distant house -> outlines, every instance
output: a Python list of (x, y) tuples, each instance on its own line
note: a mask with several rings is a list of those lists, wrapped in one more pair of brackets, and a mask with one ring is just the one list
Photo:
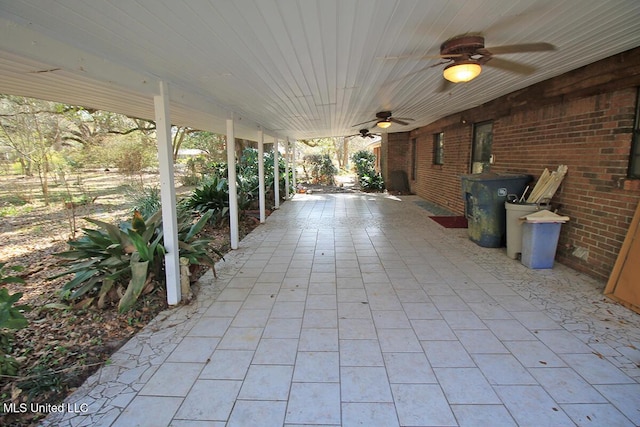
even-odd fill
[(199, 155), (203, 155), (207, 154), (206, 151), (198, 149), (179, 149), (178, 152), (178, 159), (184, 159), (197, 156)]

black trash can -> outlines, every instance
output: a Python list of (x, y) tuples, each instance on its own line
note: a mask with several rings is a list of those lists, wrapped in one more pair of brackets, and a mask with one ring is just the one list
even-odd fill
[(504, 246), (506, 238), (506, 217), (505, 202), (510, 194), (521, 196), (526, 186), (532, 179), (531, 175), (499, 173), (481, 173), (461, 176), (462, 193), (465, 204), (465, 215), (468, 221), (468, 232), (470, 240), (483, 247), (499, 247)]

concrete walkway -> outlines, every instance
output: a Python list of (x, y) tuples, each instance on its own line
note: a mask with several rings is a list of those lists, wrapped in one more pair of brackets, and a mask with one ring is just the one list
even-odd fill
[(303, 426), (575, 426), (640, 426), (640, 316), (602, 297), (603, 284), (558, 264), (553, 270), (530, 270), (506, 256), (504, 249), (484, 249), (467, 240), (465, 229), (445, 229), (428, 218), (428, 212), (416, 204), (417, 197), (352, 194), (297, 195), (240, 243), (240, 247), (219, 264), (219, 279), (205, 276), (196, 303), (163, 313), (112, 357), (110, 362), (67, 400), (74, 413), (52, 414), (43, 424), (61, 426)]

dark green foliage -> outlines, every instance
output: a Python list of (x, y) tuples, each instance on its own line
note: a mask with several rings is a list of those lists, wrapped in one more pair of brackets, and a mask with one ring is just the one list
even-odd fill
[[(131, 222), (124, 222), (120, 227), (100, 221), (86, 218), (88, 222), (98, 225), (99, 229), (83, 229), (85, 235), (78, 240), (69, 242), (72, 249), (58, 254), (69, 261), (71, 266), (67, 271), (52, 278), (73, 274), (73, 278), (62, 287), (62, 295), (68, 299), (88, 298), (89, 305), (97, 298), (99, 305), (116, 284), (126, 287), (125, 294), (119, 299), (119, 311), (124, 312), (131, 308), (135, 303), (144, 287), (155, 277), (160, 277), (163, 267), (165, 251), (163, 244), (162, 213), (158, 211), (140, 224), (134, 225), (141, 218), (136, 214)], [(209, 247), (210, 239), (198, 239), (198, 234), (210, 219), (214, 212), (207, 212), (196, 223), (188, 211), (180, 210), (179, 214), (178, 235), (180, 256), (189, 259), (190, 264), (203, 264), (213, 267), (215, 261), (207, 254), (211, 251), (220, 255), (218, 251)]]
[(19, 277), (8, 274), (8, 271), (19, 272), (25, 269), (21, 266), (17, 266), (5, 267), (6, 263), (0, 263), (0, 286), (9, 283), (24, 283), (24, 279)]
[(9, 329), (18, 330), (27, 326), (28, 322), (22, 313), (28, 311), (29, 307), (26, 305), (15, 305), (23, 295), (21, 292), (10, 294), (7, 288), (0, 288), (0, 330)]
[(206, 265), (213, 269), (215, 275), (215, 262), (213, 258), (209, 256), (209, 251), (213, 252), (224, 260), (222, 252), (210, 246), (211, 239), (198, 237), (199, 234), (211, 219), (213, 212), (211, 211), (207, 212), (203, 215), (194, 223), (194, 219), (187, 211), (179, 210), (178, 238), (180, 257), (188, 259), (190, 265)]
[(19, 388), (27, 393), (29, 403), (34, 397), (41, 395), (45, 392), (52, 391), (59, 391), (62, 387), (62, 379), (60, 374), (43, 365), (37, 365), (30, 369), (26, 377), (22, 381), (17, 384)]
[(358, 177), (359, 185), (363, 191), (383, 191), (385, 187), (383, 179), (380, 173), (378, 173), (375, 169), (376, 156), (371, 152), (364, 149), (353, 154), (351, 158)]
[(213, 223), (218, 224), (224, 219), (228, 217), (229, 205), (229, 195), (228, 182), (226, 178), (222, 178), (216, 175), (209, 178), (194, 190), (191, 194), (181, 205), (181, 209), (190, 209), (199, 212), (211, 212), (210, 216)]
[[(11, 330), (18, 330), (27, 326), (28, 322), (23, 313), (29, 310), (28, 305), (15, 305), (19, 300), (23, 294), (19, 292), (12, 294), (5, 288), (0, 288), (0, 375), (7, 375), (14, 376), (18, 374), (19, 362), (9, 354), (13, 351), (14, 334)], [(0, 284), (15, 283), (24, 283), (24, 279), (10, 275), (4, 270), (17, 271), (21, 271), (22, 267), (17, 266), (11, 267), (5, 267), (5, 263), (0, 263)]]
[[(243, 196), (249, 204), (255, 205), (259, 199), (258, 150), (252, 148), (248, 148), (243, 151), (243, 154), (238, 164), (238, 175), (239, 181), (238, 192), (240, 197), (241, 192), (247, 193)], [(263, 158), (266, 194), (267, 199), (273, 202), (274, 170), (274, 151), (264, 152)], [(286, 171), (285, 160), (281, 155), (278, 159), (279, 183), (279, 191), (282, 196), (286, 191)], [(290, 193), (294, 190), (292, 184), (293, 180), (292, 175), (293, 173), (290, 169), (289, 173)]]
[[(94, 299), (104, 298), (116, 283), (124, 284), (131, 280), (132, 274), (132, 263), (141, 262), (147, 262), (148, 272), (156, 274), (160, 271), (165, 250), (161, 243), (162, 238), (161, 225), (161, 212), (159, 211), (144, 222), (144, 230), (136, 231), (130, 222), (125, 222), (118, 226), (94, 219), (84, 218), (89, 222), (99, 227), (98, 229), (83, 228), (85, 235), (77, 240), (68, 242), (72, 250), (56, 254), (68, 260), (72, 265), (70, 269), (52, 278), (60, 277), (69, 274), (74, 274), (74, 278), (63, 286), (62, 291), (63, 297), (69, 299), (77, 299), (82, 297)], [(132, 222), (138, 218), (134, 215)]]
[(338, 171), (328, 154), (314, 154), (304, 156), (303, 161), (303, 169), (313, 184), (334, 185), (334, 178)]
[[(213, 211), (212, 222), (218, 224), (229, 216), (229, 195), (226, 164), (216, 164), (212, 174), (207, 176), (202, 182), (183, 203), (184, 208), (202, 212)], [(236, 178), (239, 210), (252, 209), (258, 201), (259, 195), (258, 150), (251, 148), (246, 148), (237, 166)], [(273, 197), (271, 190), (274, 183), (274, 165), (273, 152), (264, 153), (264, 163), (265, 185), (267, 196)], [(280, 193), (285, 195), (285, 161), (280, 157), (278, 162), (280, 175), (279, 183)], [(292, 184), (292, 170), (288, 181)], [(292, 186), (289, 191), (293, 191)]]

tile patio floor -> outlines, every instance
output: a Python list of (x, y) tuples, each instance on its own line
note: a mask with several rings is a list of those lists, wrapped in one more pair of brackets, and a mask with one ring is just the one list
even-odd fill
[(640, 316), (602, 297), (603, 284), (558, 264), (553, 270), (530, 270), (506, 256), (504, 249), (483, 249), (468, 240), (464, 229), (445, 229), (428, 218), (428, 212), (414, 204), (419, 198), (356, 194), (297, 195), (243, 241), (219, 266), (219, 279), (205, 275), (197, 302), (167, 311), (112, 356), (110, 363), (89, 379), (67, 402), (87, 412), (53, 414), (43, 424), (61, 426), (290, 426), (555, 426), (640, 426)]

